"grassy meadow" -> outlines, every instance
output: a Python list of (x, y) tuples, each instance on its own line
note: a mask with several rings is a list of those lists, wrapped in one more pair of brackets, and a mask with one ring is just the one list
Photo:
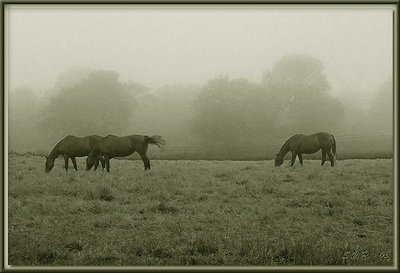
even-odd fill
[(9, 154), (8, 162), (8, 264), (16, 266), (59, 265), (100, 265), (104, 266), (167, 265), (240, 265), (246, 266), (313, 265), (393, 265), (393, 159), (357, 160), (339, 160), (333, 169), (327, 161), (322, 168), (319, 160), (305, 160), (303, 168), (297, 161), (294, 167), (290, 167), (288, 160), (279, 168), (274, 167), (273, 161), (229, 161), (151, 160), (152, 170), (144, 171), (142, 160), (111, 160), (111, 172), (86, 171), (84, 158), (78, 159), (78, 173), (73, 169), (71, 162), (68, 174), (63, 168), (64, 160), (59, 158), (49, 175), (44, 172), (44, 158), (38, 156)]

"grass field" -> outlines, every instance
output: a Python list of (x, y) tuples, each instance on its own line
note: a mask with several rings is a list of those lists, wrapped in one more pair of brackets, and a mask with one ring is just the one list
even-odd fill
[(11, 265), (249, 265), (393, 265), (393, 159), (359, 160), (339, 160), (333, 169), (327, 163), (321, 168), (319, 160), (305, 160), (304, 167), (299, 166), (289, 167), (288, 162), (276, 169), (271, 161), (183, 161), (151, 160), (152, 167), (151, 171), (143, 171), (143, 161), (111, 160), (111, 172), (94, 171), (86, 172), (84, 159), (78, 159), (79, 171), (64, 172), (62, 159), (58, 159), (54, 168), (49, 174), (44, 174), (44, 159), (39, 156), (10, 154), (8, 162), (8, 258)]

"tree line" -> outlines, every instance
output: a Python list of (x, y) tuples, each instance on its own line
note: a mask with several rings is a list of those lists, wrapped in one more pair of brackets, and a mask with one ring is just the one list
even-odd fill
[(307, 55), (292, 54), (283, 57), (265, 72), (260, 82), (252, 82), (244, 78), (232, 79), (227, 76), (218, 76), (201, 85), (176, 84), (164, 86), (153, 90), (137, 82), (130, 81), (124, 82), (119, 79), (119, 73), (114, 71), (73, 68), (60, 75), (52, 89), (47, 91), (43, 97), (38, 97), (30, 88), (22, 88), (12, 91), (9, 96), (9, 150), (21, 152), (47, 152), (60, 139), (66, 135), (84, 136), (93, 134), (104, 135), (153, 134), (162, 135), (170, 145), (198, 145), (207, 150), (217, 152), (226, 147), (255, 149), (268, 143), (287, 138), (296, 133), (308, 134), (320, 131), (325, 131), (335, 134), (366, 134), (392, 131), (392, 83), (390, 79), (381, 85), (370, 102), (369, 108), (362, 107), (358, 102), (358, 97), (349, 94), (358, 94), (349, 90), (343, 93), (349, 95), (337, 98), (330, 95), (331, 87), (325, 74), (323, 63), (319, 60)]

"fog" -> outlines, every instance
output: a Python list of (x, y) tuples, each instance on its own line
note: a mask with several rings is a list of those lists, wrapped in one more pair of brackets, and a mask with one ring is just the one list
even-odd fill
[[(342, 136), (343, 147), (357, 147), (346, 136), (368, 137), (376, 134), (380, 140), (369, 139), (378, 149), (369, 152), (391, 151), (392, 111), (393, 39), (392, 18), (393, 10), (390, 6), (336, 7), (285, 6), (160, 6), (73, 6), (9, 5), (6, 10), (6, 22), (5, 29), (7, 88), (9, 100), (9, 149), (13, 151), (47, 153), (61, 137), (70, 134), (162, 134), (170, 145), (170, 153), (178, 154), (182, 150), (186, 156), (197, 147), (209, 147), (213, 136), (220, 138), (218, 146), (211, 149), (220, 151), (221, 147), (242, 147), (249, 145), (250, 154), (257, 150), (268, 154), (293, 134), (325, 130)], [(310, 86), (304, 82), (309, 78), (319, 80)], [(84, 94), (91, 95), (91, 101), (82, 101)], [(246, 142), (246, 135), (252, 135), (252, 144)], [(94, 93), (104, 85), (110, 88)], [(90, 118), (83, 119), (90, 110)], [(239, 140), (233, 140), (232, 135), (237, 135)], [(210, 89), (219, 91), (217, 96)], [(306, 65), (309, 72), (302, 71)], [(234, 112), (240, 108), (240, 115)], [(354, 153), (363, 152), (361, 148)]]

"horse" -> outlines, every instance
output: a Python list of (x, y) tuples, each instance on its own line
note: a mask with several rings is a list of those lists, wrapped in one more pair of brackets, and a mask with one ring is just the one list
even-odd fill
[[(47, 174), (54, 166), (54, 162), (56, 158), (60, 155), (64, 156), (65, 164), (65, 170), (68, 171), (69, 158), (71, 158), (74, 168), (77, 172), (76, 157), (81, 157), (86, 156), (90, 153), (93, 148), (103, 137), (97, 135), (93, 135), (84, 137), (79, 137), (68, 135), (61, 140), (52, 150), (48, 156), (46, 156), (45, 171)], [(95, 163), (95, 171), (99, 164), (100, 159), (102, 167), (104, 170), (105, 163), (104, 159), (99, 157)]]
[(130, 135), (121, 137), (113, 135), (108, 135), (101, 140), (93, 149), (88, 156), (86, 160), (87, 163), (86, 170), (90, 170), (92, 168), (96, 158), (100, 156), (104, 156), (107, 172), (111, 171), (110, 170), (110, 159), (117, 157), (123, 157), (128, 156), (134, 153), (134, 152), (138, 152), (141, 157), (143, 161), (145, 170), (150, 169), (150, 162), (146, 155), (148, 144), (153, 144), (157, 146), (162, 149), (166, 144), (165, 140), (163, 140), (161, 136), (156, 135), (151, 137), (143, 135)]
[(335, 164), (336, 158), (336, 142), (334, 136), (331, 134), (323, 132), (319, 132), (311, 135), (307, 135), (299, 134), (294, 135), (285, 142), (278, 153), (276, 154), (275, 161), (275, 166), (279, 166), (283, 164), (283, 158), (289, 151), (292, 152), (291, 165), (292, 167), (295, 161), (297, 155), (298, 156), (301, 166), (303, 166), (303, 161), (302, 154), (312, 154), (317, 152), (322, 148), (322, 161), (321, 166), (325, 164), (326, 159), (326, 155), (328, 155), (332, 168)]

